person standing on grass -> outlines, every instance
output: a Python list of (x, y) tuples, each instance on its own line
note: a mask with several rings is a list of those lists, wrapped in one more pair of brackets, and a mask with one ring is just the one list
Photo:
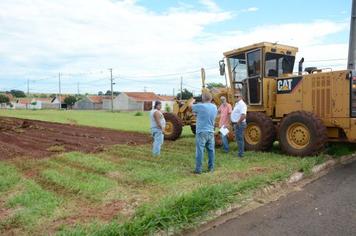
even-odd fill
[(151, 110), (150, 115), (151, 132), (152, 134), (153, 140), (152, 155), (155, 156), (159, 156), (160, 154), (161, 147), (164, 141), (164, 134), (163, 132), (165, 128), (166, 124), (166, 122), (161, 110), (162, 105), (160, 101), (155, 101), (154, 107), (155, 108)]
[(238, 157), (242, 159), (244, 152), (244, 133), (247, 126), (246, 122), (247, 106), (243, 100), (242, 94), (238, 91), (235, 95), (236, 101), (237, 101), (231, 114), (231, 120), (234, 127), (235, 133), (235, 137), (238, 147)]
[[(222, 127), (229, 128), (230, 126), (230, 115), (232, 111), (232, 106), (226, 101), (226, 97), (222, 96), (220, 99), (222, 103), (219, 108), (218, 111), (220, 115), (219, 126), (220, 130)], [(228, 135), (225, 135), (221, 134), (222, 143), (223, 145), (223, 149), (225, 153), (229, 152), (229, 148)]]
[(203, 161), (205, 148), (207, 149), (208, 155), (208, 170), (213, 173), (214, 169), (215, 149), (214, 131), (215, 119), (217, 115), (217, 106), (211, 103), (212, 99), (212, 95), (209, 93), (202, 93), (202, 103), (192, 105), (195, 101), (194, 99), (190, 105), (192, 108), (193, 113), (195, 113), (197, 121), (196, 122), (196, 165), (194, 173), (197, 174), (202, 174), (202, 163)]

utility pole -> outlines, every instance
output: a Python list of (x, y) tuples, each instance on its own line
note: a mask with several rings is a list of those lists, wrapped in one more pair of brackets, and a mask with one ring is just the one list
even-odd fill
[(29, 100), (30, 97), (29, 94), (30, 88), (29, 87), (30, 81), (28, 78), (27, 83), (27, 96), (26, 109), (28, 109), (29, 104), (27, 103), (31, 102)]
[(61, 74), (60, 71), (58, 75), (59, 87), (59, 93), (58, 97), (59, 101), (59, 109), (61, 109)]
[(30, 80), (28, 78), (27, 83), (27, 96), (29, 99), (29, 95), (30, 87), (29, 89), (30, 84)]
[(351, 15), (350, 30), (349, 43), (348, 62), (348, 66), (347, 64), (348, 69), (353, 70), (355, 70), (356, 56), (356, 0), (353, 0), (352, 3)]
[(114, 110), (113, 101), (114, 100), (113, 97), (113, 81), (112, 68), (109, 69), (110, 73), (111, 88), (111, 112), (115, 111)]
[(175, 88), (173, 88), (173, 96), (175, 97), (176, 96), (175, 92)]
[(77, 82), (77, 91), (78, 97), (80, 95), (79, 82)]
[(183, 88), (182, 90), (183, 82), (183, 77), (181, 77), (180, 88), (180, 100), (182, 100), (182, 94)]

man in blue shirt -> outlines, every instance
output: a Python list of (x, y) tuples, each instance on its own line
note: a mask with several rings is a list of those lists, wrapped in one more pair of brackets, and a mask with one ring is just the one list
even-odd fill
[(211, 103), (212, 99), (212, 95), (209, 93), (202, 93), (202, 99), (203, 103), (197, 104), (192, 105), (192, 111), (195, 113), (197, 121), (196, 122), (196, 163), (195, 174), (201, 174), (202, 170), (202, 162), (203, 162), (205, 147), (208, 152), (208, 169), (211, 173), (214, 169), (215, 149), (214, 131), (215, 127), (215, 121), (217, 114), (217, 106)]

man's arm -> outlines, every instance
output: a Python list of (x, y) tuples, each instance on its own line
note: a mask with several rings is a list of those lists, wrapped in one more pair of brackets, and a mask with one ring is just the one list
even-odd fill
[(162, 128), (160, 121), (161, 117), (159, 116), (161, 116), (159, 111), (156, 111), (154, 114), (154, 118), (157, 125), (161, 130), (163, 130), (163, 126)]
[(241, 116), (238, 122), (237, 121), (238, 124), (242, 122), (242, 121), (246, 119), (247, 110), (247, 106), (245, 105), (241, 107)]

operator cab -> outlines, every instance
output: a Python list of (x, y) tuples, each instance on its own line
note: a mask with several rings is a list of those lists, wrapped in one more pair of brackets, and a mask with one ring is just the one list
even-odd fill
[(274, 79), (287, 76), (292, 74), (294, 66), (296, 53), (298, 50), (297, 48), (284, 45), (264, 42), (237, 49), (224, 53), (224, 60), (220, 62), (220, 74), (226, 76), (233, 91), (240, 90), (244, 95), (246, 103), (251, 106), (259, 106), (263, 105), (263, 88), (264, 80), (269, 79)]

